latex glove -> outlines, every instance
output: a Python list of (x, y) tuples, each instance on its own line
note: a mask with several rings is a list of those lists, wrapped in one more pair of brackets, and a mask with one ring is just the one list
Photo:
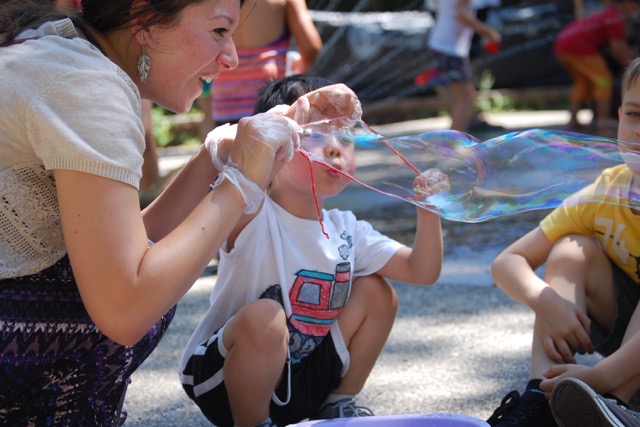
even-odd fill
[(436, 168), (431, 168), (415, 178), (413, 184), (414, 190), (419, 198), (425, 199), (430, 196), (443, 191), (450, 191), (450, 185), (448, 175)]
[(342, 122), (340, 126), (348, 127), (353, 126), (354, 123), (361, 120), (362, 110), (360, 102), (357, 96), (353, 91), (343, 84), (335, 84), (318, 89), (302, 96), (287, 111), (286, 116), (291, 118), (300, 124), (305, 124), (340, 118)]
[(237, 133), (237, 125), (226, 124), (215, 128), (210, 132), (209, 132), (205, 140), (204, 144), (210, 155), (212, 163), (217, 170), (221, 171), (227, 162), (231, 148), (233, 142)]
[(275, 169), (279, 170), (283, 164), (291, 160), (295, 151), (300, 146), (300, 129), (299, 125), (287, 117), (272, 113), (263, 113), (241, 119), (238, 124), (236, 138), (231, 148), (231, 152), (229, 156), (228, 165), (237, 169), (249, 180), (255, 183), (261, 188), (266, 188)]

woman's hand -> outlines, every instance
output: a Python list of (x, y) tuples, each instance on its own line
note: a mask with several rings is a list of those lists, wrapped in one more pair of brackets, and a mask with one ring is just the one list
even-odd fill
[(236, 168), (242, 172), (245, 177), (264, 189), (272, 177), (284, 164), (292, 159), (295, 150), (300, 145), (299, 125), (287, 117), (271, 113), (263, 113), (241, 119), (238, 124), (236, 139), (231, 148), (231, 152), (229, 156), (228, 165)]
[(228, 160), (232, 145), (237, 133), (237, 125), (225, 124), (217, 127), (207, 134), (204, 144), (210, 155), (212, 163), (217, 170), (220, 172)]
[(340, 118), (344, 120), (343, 126), (349, 127), (355, 122), (361, 120), (362, 110), (360, 102), (357, 96), (353, 91), (343, 84), (336, 84), (321, 88), (304, 95), (291, 105), (285, 115), (300, 124), (306, 124), (335, 119)]

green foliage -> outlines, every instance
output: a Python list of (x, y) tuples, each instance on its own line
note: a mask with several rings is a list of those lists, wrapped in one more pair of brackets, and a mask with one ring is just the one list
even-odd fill
[[(152, 124), (153, 132), (156, 142), (159, 147), (178, 146), (198, 146), (201, 142), (198, 135), (191, 132), (181, 131), (177, 133), (174, 129), (174, 119), (178, 116), (159, 106), (155, 106), (152, 110)], [(191, 120), (197, 121), (200, 113), (195, 108), (186, 115)]]
[(155, 106), (152, 110), (152, 124), (153, 132), (156, 142), (159, 147), (165, 147), (171, 144), (174, 139), (174, 136), (171, 131), (172, 125), (171, 121), (166, 117), (166, 110), (160, 107)]
[(515, 109), (515, 102), (510, 96), (503, 96), (501, 92), (493, 89), (492, 88), (495, 82), (495, 78), (490, 71), (484, 69), (477, 84), (478, 90), (478, 96), (475, 102), (476, 107), (479, 111), (486, 112), (494, 111), (495, 112), (506, 111)]

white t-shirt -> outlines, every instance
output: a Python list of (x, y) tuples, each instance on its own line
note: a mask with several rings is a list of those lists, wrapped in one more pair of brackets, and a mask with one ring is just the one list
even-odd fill
[(128, 75), (86, 40), (81, 39), (69, 18), (45, 24), (36, 30), (28, 30), (17, 37), (24, 42), (0, 48), (0, 186), (0, 279), (32, 274), (52, 265), (66, 253), (61, 227), (58, 203), (52, 169), (67, 169), (98, 175), (126, 183), (137, 188), (141, 177), (144, 146), (144, 130), (140, 116), (141, 104), (138, 89)]
[(323, 222), (329, 240), (323, 235), (318, 221), (298, 218), (290, 214), (267, 197), (262, 210), (247, 226), (237, 238), (234, 249), (229, 252), (221, 250), (217, 281), (211, 293), (209, 309), (191, 337), (184, 351), (180, 365), (180, 373), (197, 346), (207, 340), (243, 306), (262, 297), (280, 300), (287, 315), (291, 339), (290, 352), (294, 362), (312, 351), (327, 333), (342, 309), (349, 295), (353, 278), (374, 273), (381, 269), (403, 245), (374, 230), (368, 222), (356, 219), (352, 212), (335, 210), (322, 210)]
[[(464, 25), (457, 20), (456, 15), (456, 9), (454, 6), (455, 1), (451, 0), (450, 4), (444, 5), (438, 8), (436, 21), (429, 34), (428, 47), (432, 49), (445, 54), (462, 58), (468, 58), (474, 31), (471, 27)], [(473, 11), (472, 6), (468, 10)]]

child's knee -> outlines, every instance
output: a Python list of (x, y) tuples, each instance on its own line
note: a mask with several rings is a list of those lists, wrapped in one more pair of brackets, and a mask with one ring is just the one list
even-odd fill
[(268, 299), (262, 299), (249, 303), (240, 309), (233, 319), (234, 325), (233, 330), (237, 331), (245, 337), (254, 341), (259, 340), (271, 341), (283, 339), (288, 335), (288, 330), (286, 324), (286, 316), (283, 308), (278, 302)]
[(568, 235), (558, 240), (553, 247), (547, 259), (547, 268), (557, 266), (570, 266), (582, 265), (586, 266), (597, 259), (605, 256), (603, 252), (593, 238), (580, 235)]
[(379, 312), (379, 310), (383, 309), (394, 316), (397, 311), (398, 305), (398, 299), (396, 291), (388, 281), (382, 277), (376, 274), (371, 274), (371, 275), (359, 277), (354, 280), (353, 286), (365, 291), (368, 299), (372, 300), (371, 308)]

